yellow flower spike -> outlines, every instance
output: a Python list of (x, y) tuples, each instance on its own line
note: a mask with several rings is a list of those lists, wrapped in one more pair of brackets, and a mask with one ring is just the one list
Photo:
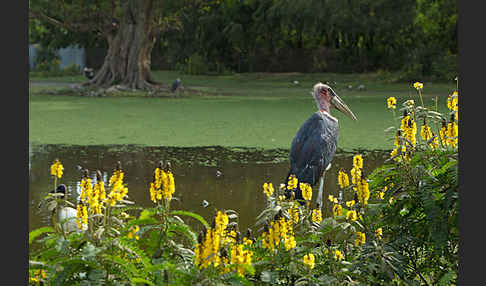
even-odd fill
[(347, 201), (346, 204), (347, 207), (351, 207), (355, 205), (355, 201), (353, 200), (349, 201)]
[(452, 147), (455, 147), (457, 144), (458, 140), (457, 135), (458, 137), (458, 126), (454, 121), (450, 121), (452, 122), (448, 123), (446, 133), (446, 144)]
[(428, 125), (424, 124), (421, 128), (421, 138), (425, 141), (427, 141), (431, 139), (432, 137), (432, 133), (430, 127)]
[(298, 184), (298, 180), (295, 176), (295, 175), (291, 174), (293, 175), (290, 175), (287, 186), (287, 189), (290, 190), (296, 189)]
[(313, 209), (312, 212), (312, 221), (316, 223), (320, 223), (322, 220), (322, 214), (320, 209)]
[(369, 186), (367, 180), (365, 179), (361, 179), (358, 185), (357, 189), (358, 201), (365, 206), (366, 206), (370, 196)]
[(349, 186), (349, 178), (346, 172), (342, 170), (339, 170), (338, 175), (338, 183), (341, 189), (345, 188), (345, 187)]
[(366, 237), (364, 233), (358, 231), (357, 233), (356, 231), (356, 235), (355, 244), (357, 246), (363, 245), (366, 241)]
[(357, 215), (356, 211), (352, 210), (351, 210), (346, 213), (346, 219), (351, 221), (352, 222), (356, 221), (357, 219)]
[(393, 109), (395, 109), (396, 108), (396, 104), (397, 102), (395, 97), (389, 97), (387, 100), (387, 107)]
[(289, 216), (294, 223), (298, 223), (299, 222), (300, 214), (298, 206), (294, 203), (291, 209), (290, 207), (287, 212)]
[(351, 179), (353, 185), (354, 183), (356, 186), (361, 178), (362, 171), (359, 168), (353, 167), (350, 172), (351, 174)]
[(309, 267), (309, 269), (313, 269), (315, 266), (315, 256), (311, 253), (307, 254), (306, 254), (303, 259), (303, 263)]
[(435, 136), (433, 132), (432, 134), (432, 138), (433, 138), (431, 142), (430, 141), (429, 145), (433, 150), (436, 150), (439, 146), (439, 141), (438, 136)]
[(343, 211), (342, 206), (339, 204), (335, 204), (333, 207), (333, 213), (334, 217), (341, 216)]
[(267, 196), (269, 199), (270, 195), (271, 197), (274, 191), (274, 188), (272, 183), (264, 183), (263, 187), (264, 191), (264, 192)]
[(360, 154), (356, 154), (358, 155), (353, 156), (353, 167), (357, 169), (362, 169), (363, 167), (363, 159), (361, 155)]
[(381, 192), (377, 192), (377, 194), (376, 194), (378, 199), (379, 199), (383, 200), (384, 198), (384, 192), (380, 191)]
[(377, 238), (381, 240), (383, 235), (382, 228), (377, 228), (379, 229), (376, 229), (375, 233)]
[(302, 194), (303, 198), (307, 201), (311, 200), (312, 196), (312, 188), (309, 184), (305, 183), (300, 183), (299, 186), (302, 192)]
[(288, 238), (284, 240), (284, 245), (286, 250), (288, 251), (296, 247), (296, 243), (295, 238), (294, 236), (289, 236)]
[(64, 170), (62, 163), (58, 160), (60, 159), (55, 159), (53, 163), (50, 168), (50, 173), (51, 175), (56, 177), (60, 179), (62, 177), (63, 173), (63, 168)]
[(131, 227), (131, 228), (128, 234), (127, 235), (128, 238), (131, 239), (136, 238), (134, 239), (139, 240), (139, 236), (135, 234), (140, 230), (140, 229), (138, 225), (135, 225), (135, 227)]
[(423, 83), (417, 82), (416, 81), (413, 85), (414, 88), (418, 90), (423, 89), (423, 85), (424, 87)]
[(453, 111), (457, 111), (458, 109), (458, 93), (459, 92), (455, 91), (450, 95), (448, 97), (447, 102), (447, 106), (449, 110)]
[(344, 259), (344, 257), (341, 251), (339, 250), (335, 250), (334, 254), (334, 258), (340, 261), (340, 260)]

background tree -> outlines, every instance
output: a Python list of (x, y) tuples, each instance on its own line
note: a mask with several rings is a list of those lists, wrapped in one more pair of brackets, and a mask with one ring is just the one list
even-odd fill
[(428, 78), (451, 80), (457, 73), (457, 3), (453, 0), (406, 0), (402, 1), (384, 0), (315, 0), (301, 1), (277, 0), (117, 0), (62, 1), (30, 0), (31, 21), (29, 28), (31, 41), (57, 47), (77, 43), (85, 47), (106, 47), (106, 57), (98, 75), (88, 84), (101, 85), (123, 84), (135, 88), (150, 88), (155, 82), (151, 75), (151, 56), (157, 57), (157, 65), (152, 68), (174, 69), (193, 74), (232, 72), (342, 72), (399, 71), (400, 80), (408, 81)]
[(161, 14), (157, 12), (160, 8), (160, 1), (147, 0), (91, 1), (54, 1), (30, 0), (29, 18), (41, 21), (48, 31), (55, 31), (52, 38), (43, 33), (44, 41), (49, 41), (54, 45), (60, 45), (76, 42), (88, 43), (102, 40), (106, 42), (108, 50), (103, 64), (93, 79), (89, 81), (87, 85), (107, 87), (116, 84), (121, 84), (130, 88), (141, 89), (148, 89), (158, 83), (151, 76), (151, 53), (162, 23)]

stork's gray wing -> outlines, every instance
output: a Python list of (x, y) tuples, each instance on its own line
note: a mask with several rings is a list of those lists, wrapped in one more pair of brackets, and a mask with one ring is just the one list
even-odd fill
[(337, 132), (337, 122), (320, 115), (316, 112), (301, 126), (292, 142), (289, 159), (290, 159), (290, 173), (295, 174), (299, 181), (315, 185), (324, 170), (332, 160), (336, 149), (338, 133)]

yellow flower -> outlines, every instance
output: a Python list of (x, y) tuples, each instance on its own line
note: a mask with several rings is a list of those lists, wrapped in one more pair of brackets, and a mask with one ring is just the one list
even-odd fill
[(288, 190), (292, 190), (297, 188), (298, 180), (295, 176), (295, 175), (291, 174), (293, 175), (290, 175), (288, 182), (287, 187)]
[(359, 168), (353, 167), (350, 172), (351, 174), (351, 178), (352, 184), (358, 184), (358, 183), (361, 178), (362, 171)]
[(296, 244), (295, 237), (291, 235), (292, 236), (290, 236), (286, 239), (284, 241), (284, 245), (286, 250), (289, 251), (291, 249), (295, 248), (296, 246)]
[(449, 110), (453, 111), (457, 111), (458, 109), (458, 93), (459, 92), (455, 91), (450, 95), (449, 96), (447, 100), (447, 106)]
[(50, 171), (51, 175), (56, 177), (60, 179), (62, 177), (63, 173), (63, 166), (59, 160), (57, 159), (56, 158), (50, 168)]
[(458, 125), (453, 121), (447, 125), (447, 129), (446, 133), (447, 137), (446, 142), (449, 146), (454, 147), (457, 145), (458, 140), (457, 135), (458, 137)]
[(77, 205), (77, 212), (76, 217), (77, 215), (76, 221), (77, 225), (80, 230), (87, 226), (88, 222), (88, 214), (87, 207), (81, 203)]
[(170, 201), (175, 190), (175, 185), (173, 173), (169, 169), (166, 173), (162, 168), (157, 167), (154, 172), (154, 181), (150, 185), (149, 191), (151, 200), (155, 203), (160, 200), (165, 199), (166, 201)]
[(273, 194), (274, 190), (273, 184), (271, 183), (264, 183), (263, 187), (264, 191), (264, 193), (268, 196), (266, 197), (270, 197)]
[(389, 204), (392, 204), (394, 200), (394, 198), (392, 197), (390, 197), (389, 202)]
[(356, 246), (363, 245), (366, 241), (366, 237), (364, 233), (358, 231), (357, 233), (356, 231), (356, 235), (355, 244)]
[(383, 235), (382, 228), (378, 228), (377, 230), (376, 228), (375, 234), (376, 232), (376, 237), (381, 240)]
[(133, 239), (135, 237), (136, 240), (139, 240), (139, 236), (135, 234), (140, 230), (140, 229), (138, 225), (134, 225), (136, 226), (131, 228), (129, 234), (128, 232), (127, 236), (129, 239)]
[(35, 275), (40, 278), (45, 279), (47, 277), (46, 272), (45, 270), (41, 269), (37, 269), (34, 271), (34, 275)]
[(418, 90), (423, 89), (423, 83), (417, 82), (416, 81), (413, 85), (414, 88)]
[(238, 245), (233, 245), (231, 248), (231, 259), (230, 261), (232, 265), (236, 268), (237, 274), (239, 276), (244, 276), (245, 273), (247, 268), (243, 266), (244, 264), (249, 265), (251, 265), (253, 252), (251, 251), (246, 250), (243, 248), (243, 244), (236, 244)]
[(292, 207), (288, 209), (288, 214), (291, 219), (294, 223), (298, 223), (299, 221), (299, 210), (298, 206), (294, 203)]
[(347, 173), (341, 170), (338, 173), (338, 183), (340, 187), (340, 188), (344, 188), (348, 186), (349, 186), (349, 179)]
[(356, 211), (352, 210), (351, 210), (346, 213), (346, 219), (351, 221), (352, 222), (356, 221), (357, 219), (357, 215)]
[(296, 243), (293, 230), (291, 221), (287, 221), (283, 216), (280, 219), (270, 222), (270, 226), (266, 224), (262, 233), (263, 243), (263, 248), (273, 250), (274, 248), (279, 246), (280, 242), (283, 242), (287, 251), (296, 247)]
[(384, 198), (384, 192), (382, 191), (378, 192), (377, 193), (377, 198), (383, 200)]
[(367, 202), (370, 196), (369, 186), (367, 180), (365, 179), (361, 179), (357, 189), (358, 198), (359, 202), (365, 206), (367, 205)]
[(352, 207), (355, 203), (355, 201), (353, 200), (349, 201), (347, 201), (346, 204), (347, 207)]
[(432, 138), (433, 138), (431, 142), (430, 141), (429, 145), (433, 150), (436, 150), (439, 146), (439, 141), (438, 136), (435, 136), (433, 132), (432, 134)]
[(423, 140), (427, 141), (431, 139), (432, 137), (432, 133), (430, 127), (428, 125), (424, 124), (421, 128), (421, 136)]
[(409, 115), (402, 117), (401, 126), (400, 128), (403, 132), (403, 136), (411, 142), (409, 143), (407, 141), (406, 144), (410, 144), (414, 145), (412, 146), (416, 145), (416, 137), (417, 130), (416, 123), (410, 115)]
[(229, 216), (225, 213), (222, 212), (218, 210), (217, 213), (215, 220), (215, 229), (219, 234), (223, 236), (229, 222)]
[(447, 126), (445, 122), (443, 122), (439, 133), (441, 141), (441, 143), (443, 146), (447, 146), (448, 144), (448, 142), (446, 138), (447, 136), (448, 131)]
[(399, 147), (400, 145), (400, 140), (399, 135), (400, 137), (400, 131), (397, 131), (397, 133), (395, 137), (394, 144), (395, 147)]
[(311, 253), (307, 254), (306, 254), (303, 259), (304, 264), (305, 264), (311, 269), (313, 269), (315, 266), (315, 256)]
[(341, 216), (343, 211), (342, 208), (343, 207), (339, 204), (335, 204), (333, 207), (333, 211), (334, 217), (339, 216)]
[(302, 192), (302, 195), (304, 199), (308, 201), (311, 200), (312, 196), (312, 188), (309, 184), (305, 183), (300, 183), (299, 186)]
[(388, 108), (394, 109), (396, 108), (396, 104), (397, 102), (395, 97), (389, 97), (387, 100), (387, 104)]
[(358, 154), (353, 157), (353, 167), (355, 167), (357, 169), (362, 169), (363, 167), (363, 159), (361, 155), (359, 154)]
[(338, 260), (342, 260), (344, 257), (340, 250), (336, 250), (335, 249), (334, 258)]
[(338, 199), (334, 197), (331, 195), (328, 196), (329, 201), (337, 204), (338, 203)]
[(322, 220), (322, 214), (320, 209), (314, 209), (312, 212), (312, 221), (318, 223), (320, 223)]
[(109, 187), (110, 187), (116, 183), (123, 182), (124, 174), (122, 170), (115, 170), (111, 177), (110, 176), (109, 183)]
[(164, 198), (165, 199), (169, 201), (172, 199), (172, 195), (174, 194), (175, 190), (175, 184), (173, 175), (171, 171), (170, 170), (165, 174), (167, 174), (167, 178), (164, 183), (164, 188), (163, 192)]

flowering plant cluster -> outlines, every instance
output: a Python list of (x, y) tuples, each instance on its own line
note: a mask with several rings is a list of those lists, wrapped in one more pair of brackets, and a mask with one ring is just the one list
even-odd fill
[[(294, 174), (276, 189), (271, 182), (265, 182), (262, 187), (267, 205), (255, 219), (255, 234), (250, 229), (242, 236), (238, 224), (238, 214), (232, 210), (216, 210), (210, 224), (200, 215), (187, 211), (171, 209), (170, 201), (177, 200), (174, 175), (169, 162), (164, 166), (161, 161), (154, 171), (148, 194), (154, 206), (147, 208), (138, 207), (128, 200), (128, 187), (124, 181), (125, 173), (118, 164), (108, 182), (104, 182), (99, 171), (91, 178), (87, 170), (80, 179), (81, 191), (77, 207), (69, 201), (68, 194), (48, 194), (49, 208), (54, 214), (69, 206), (75, 207), (76, 230), (65, 229), (62, 221), (53, 220), (53, 227), (43, 227), (29, 233), (29, 245), (36, 245), (29, 254), (29, 281), (30, 285), (51, 284), (82, 285), (226, 285), (233, 284), (264, 285), (457, 285), (459, 234), (457, 223), (458, 208), (457, 151), (458, 143), (458, 92), (454, 91), (447, 98), (448, 115), (424, 106), (422, 95), (424, 84), (418, 82), (412, 86), (417, 90), (421, 105), (417, 106), (412, 97), (401, 105), (399, 119), (394, 114), (398, 107), (396, 98), (387, 98), (387, 105), (393, 112), (395, 125), (394, 148), (383, 165), (369, 172), (365, 153), (355, 154), (349, 170), (343, 167), (336, 172), (339, 194), (328, 194), (322, 206), (312, 204), (312, 186), (298, 180)], [(64, 174), (60, 160), (55, 160), (50, 169), (55, 187)], [(183, 217), (199, 222), (199, 230), (186, 224)], [(297, 200), (295, 194), (301, 190), (303, 199)]]

